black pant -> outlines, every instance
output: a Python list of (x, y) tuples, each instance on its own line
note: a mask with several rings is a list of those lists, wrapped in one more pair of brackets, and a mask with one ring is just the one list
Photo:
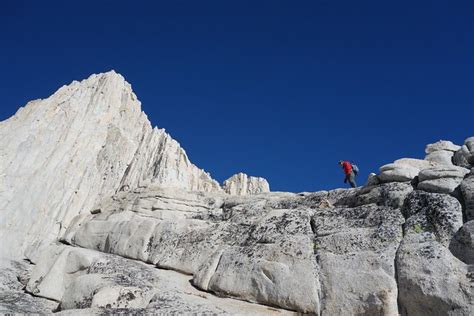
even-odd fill
[(357, 186), (357, 185), (355, 181), (355, 177), (354, 172), (351, 172), (351, 173), (345, 176), (344, 183), (345, 183), (349, 182), (352, 188), (358, 187)]

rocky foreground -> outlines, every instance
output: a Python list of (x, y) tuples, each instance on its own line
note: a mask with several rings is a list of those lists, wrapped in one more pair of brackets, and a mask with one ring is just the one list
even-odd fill
[(370, 175), (367, 184), (360, 188), (296, 194), (270, 191), (265, 179), (239, 174), (231, 177), (221, 186), (206, 173), (190, 163), (184, 151), (167, 133), (150, 125), (130, 87), (119, 74), (111, 72), (65, 86), (48, 99), (32, 102), (10, 119), (0, 123), (0, 186), (0, 236), (3, 240), (0, 264), (0, 313), (117, 314), (187, 313), (240, 314), (290, 314), (295, 312), (327, 315), (474, 315), (474, 137), (468, 138), (461, 147), (443, 140), (427, 146), (425, 159), (402, 158), (380, 168), (379, 174)]

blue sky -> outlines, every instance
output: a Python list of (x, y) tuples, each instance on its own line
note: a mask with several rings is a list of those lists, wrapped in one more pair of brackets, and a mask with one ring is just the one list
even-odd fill
[(87, 77), (91, 74), (115, 69), (131, 83), (153, 125), (165, 128), (186, 150), (192, 161), (220, 181), (239, 171), (268, 178), (273, 190), (306, 191), (343, 187), (343, 175), (337, 164), (338, 159), (354, 160), (361, 169), (360, 183), (364, 182), (368, 173), (377, 171), (378, 167), (401, 157), (423, 157), (425, 144), (446, 138), (457, 143), (474, 134), (474, 1), (468, 1), (186, 1), (33, 1), (5, 0), (0, 5), (0, 93), (2, 97), (0, 120), (4, 120), (31, 99), (47, 97), (64, 84)]

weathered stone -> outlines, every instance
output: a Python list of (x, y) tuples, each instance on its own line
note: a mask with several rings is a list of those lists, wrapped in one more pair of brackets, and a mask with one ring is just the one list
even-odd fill
[(406, 219), (404, 226), (405, 235), (414, 234), (425, 232), (429, 232), (433, 233), (439, 243), (447, 247), (454, 235), (463, 225), (462, 216), (462, 208), (458, 200), (451, 196), (444, 194), (430, 193), (417, 190), (409, 194), (405, 201), (402, 211)]
[(436, 163), (424, 160), (415, 159), (407, 158), (403, 158), (397, 160), (393, 163), (385, 165), (380, 168), (380, 173), (377, 178), (382, 182), (404, 182), (413, 180), (418, 174), (421, 170), (432, 167), (436, 165)]
[(474, 137), (470, 137), (465, 140), (464, 144), (461, 148), (461, 149), (456, 152), (453, 160), (456, 165), (462, 166), (468, 168), (474, 167)]
[(402, 158), (397, 160), (396, 161), (395, 159), (394, 164), (404, 166), (412, 167), (421, 170), (432, 167), (437, 165), (438, 164), (432, 162), (420, 159), (408, 158)]
[(26, 293), (19, 291), (0, 291), (0, 315), (45, 315), (52, 314), (58, 305), (57, 302), (49, 300), (42, 298), (38, 298)]
[(57, 308), (58, 304), (57, 302), (38, 297), (36, 297), (24, 292), (23, 289), (28, 281), (30, 272), (31, 265), (24, 262), (13, 261), (6, 259), (0, 259), (0, 314), (4, 315), (29, 314), (50, 314)]
[(432, 144), (428, 144), (425, 149), (425, 153), (428, 154), (438, 151), (447, 151), (454, 152), (458, 151), (461, 147), (452, 143), (451, 141), (441, 140), (437, 142)]
[(438, 166), (436, 167), (428, 168), (421, 171), (418, 178), (419, 182), (417, 188), (428, 192), (441, 193), (451, 194), (462, 182), (464, 177), (469, 171), (468, 169), (460, 167), (454, 166)]
[(454, 152), (445, 150), (437, 150), (439, 151), (434, 151), (430, 153), (425, 156), (425, 160), (444, 165), (453, 165), (453, 161)]
[[(317, 278), (307, 278), (308, 274), (317, 270), (312, 247), (312, 233), (309, 223), (309, 217), (305, 218), (300, 211), (283, 209), (271, 210), (265, 209), (265, 204), (282, 199), (278, 193), (245, 198), (229, 196), (223, 203), (221, 194), (196, 194), (156, 188), (119, 194), (107, 205), (102, 205), (100, 214), (79, 217), (69, 228), (63, 240), (69, 243), (152, 263), (160, 267), (196, 274), (195, 284), (203, 289), (237, 297), (250, 301), (268, 304), (305, 312), (319, 311)], [(171, 214), (166, 217), (159, 213), (164, 211)], [(257, 288), (255, 282), (261, 284)]]
[[(2, 254), (20, 256), (25, 250), (33, 265), (25, 263), (0, 263), (0, 312), (35, 313), (48, 314), (58, 307), (61, 315), (174, 314), (291, 314), (288, 310), (319, 315), (412, 315), (424, 314), (465, 315), (473, 314), (472, 274), (472, 224), (463, 224), (462, 202), (468, 219), (474, 215), (472, 175), (463, 180), (468, 169), (451, 166), (451, 160), (469, 166), (474, 150), (474, 138), (468, 138), (461, 149), (446, 140), (427, 146), (427, 160), (404, 158), (382, 167), (380, 175), (372, 174), (363, 188), (298, 193), (270, 192), (267, 180), (238, 174), (225, 181), (224, 191), (208, 174), (192, 165), (178, 143), (162, 130), (152, 128), (129, 86), (120, 75), (113, 72), (94, 76), (61, 89), (48, 99), (33, 102), (11, 119), (1, 123), (0, 187), (5, 188), (0, 197), (1, 221)], [(451, 194), (428, 193), (414, 188)], [(49, 244), (59, 237), (63, 244)]]
[(465, 206), (465, 215), (467, 220), (474, 220), (474, 173), (471, 168), (471, 172), (468, 177), (464, 179), (461, 183), (461, 186), (460, 186)]
[[(465, 140), (464, 144), (467, 148), (469, 151), (471, 155), (471, 159), (474, 152), (474, 136), (472, 137), (470, 137)], [(470, 160), (469, 162), (472, 164), (474, 164), (474, 162)]]
[(239, 173), (234, 175), (228, 179), (224, 181), (223, 186), (224, 191), (229, 194), (234, 195), (240, 195), (257, 194), (261, 193), (270, 192), (269, 184), (264, 178), (258, 177), (250, 177), (243, 173)]
[(375, 173), (370, 173), (368, 176), (368, 178), (364, 186), (372, 186), (377, 185), (381, 182), (380, 181)]
[(403, 217), (399, 210), (372, 204), (353, 208), (340, 208), (317, 210), (312, 219), (312, 226), (315, 236), (314, 246), (318, 261), (321, 290), (324, 295), (321, 305), (321, 315), (352, 315), (356, 314), (375, 315), (397, 315), (397, 285), (394, 278), (394, 260), (396, 251), (402, 236), (402, 229)]
[(268, 304), (302, 312), (308, 312), (319, 313), (319, 286), (316, 262), (313, 253), (311, 228), (309, 224), (309, 215), (306, 219), (300, 212), (281, 210), (275, 210), (270, 212), (252, 229), (249, 237), (243, 245), (226, 248), (222, 253), (214, 273), (209, 282), (208, 289), (217, 293), (229, 294), (246, 300)]
[(45, 249), (40, 257), (36, 266), (27, 285), (26, 290), (34, 295), (58, 301), (60, 301), (66, 288), (79, 276), (85, 273), (92, 263), (100, 257), (100, 254), (90, 250), (77, 248), (65, 247), (60, 247), (53, 245)]
[[(32, 101), (9, 119), (0, 123), (0, 186), (2, 190), (0, 197), (0, 208), (2, 212), (2, 225), (0, 229), (0, 238), (5, 246), (1, 248), (0, 256), (19, 258), (28, 246), (35, 252), (41, 244), (47, 244), (63, 233), (74, 216), (92, 209), (97, 202), (113, 194), (123, 186), (136, 187), (145, 181), (192, 190), (211, 191), (221, 191), (219, 184), (206, 173), (190, 163), (183, 149), (163, 130), (153, 129), (145, 114), (140, 110), (140, 103), (123, 77), (112, 71), (104, 74), (94, 75), (81, 82), (75, 82), (61, 88), (48, 99)], [(50, 179), (46, 186), (45, 179)]]
[(467, 265), (455, 258), (448, 249), (437, 242), (435, 236), (428, 232), (414, 234), (405, 237), (398, 251), (396, 260), (400, 311), (400, 315), (472, 315), (474, 311), (474, 292), (472, 286), (472, 274), (469, 270)]
[(376, 186), (365, 187), (357, 191), (356, 195), (353, 197), (353, 201), (345, 205), (352, 206), (359, 206), (374, 203), (381, 206), (387, 206), (396, 208), (400, 208), (402, 206), (407, 195), (413, 191), (413, 186), (408, 183), (404, 183), (395, 182), (391, 183), (386, 183)]
[(10, 259), (0, 258), (0, 291), (20, 291), (24, 288), (25, 284), (22, 284), (29, 279), (29, 269), (28, 265), (24, 262), (20, 262), (11, 260)]
[(426, 180), (430, 180), (442, 178), (464, 178), (465, 175), (469, 173), (469, 170), (465, 168), (454, 166), (438, 166), (436, 167), (429, 168), (422, 170), (419, 174), (419, 181), (422, 182)]
[(453, 238), (449, 246), (449, 248), (455, 256), (467, 264), (474, 264), (474, 220), (471, 220), (463, 225), (461, 229), (457, 232), (454, 239)]
[(377, 178), (383, 183), (386, 182), (403, 182), (410, 181), (418, 175), (419, 169), (414, 167), (395, 164), (393, 163), (385, 165), (380, 168), (380, 173)]
[[(303, 312), (339, 311), (350, 314), (358, 311), (396, 313), (396, 286), (393, 263), (398, 242), (401, 238), (401, 225), (403, 218), (397, 209), (413, 187), (408, 183), (390, 183), (374, 187), (365, 193), (358, 195), (361, 190), (343, 190), (297, 195), (273, 193), (242, 197), (221, 195), (214, 193), (195, 195), (156, 188), (120, 193), (107, 205), (101, 205), (102, 213), (80, 217), (70, 228), (65, 236), (67, 242), (149, 262), (161, 267), (194, 274), (193, 283), (201, 289), (250, 301), (282, 307)], [(175, 214), (164, 218), (160, 213), (160, 201), (165, 201), (174, 207), (166, 212)], [(342, 269), (349, 271), (340, 281), (332, 284), (333, 274)], [(376, 277), (368, 283), (362, 283), (363, 276), (373, 272)], [(324, 287), (327, 292), (324, 305), (320, 302), (319, 294)], [(349, 290), (341, 284), (351, 284), (353, 295), (342, 294)], [(324, 276), (325, 285), (321, 287), (318, 275)], [(361, 275), (361, 280), (350, 279), (350, 275)], [(313, 251), (318, 251), (319, 263), (315, 259)], [(380, 265), (380, 270), (373, 271), (374, 266)], [(352, 209), (358, 202), (361, 206)], [(352, 264), (355, 269), (347, 270)], [(143, 224), (150, 221), (154, 224)]]
[(147, 291), (142, 289), (138, 287), (129, 287), (118, 285), (119, 286), (105, 287), (101, 288), (93, 297), (91, 304), (91, 307), (106, 308), (140, 308), (144, 306), (148, 306), (154, 294), (153, 292)]
[[(261, 314), (291, 314), (286, 311), (224, 298), (220, 298), (204, 292), (200, 292), (191, 286), (189, 281), (191, 277), (171, 271), (157, 269), (143, 263), (111, 255), (80, 248), (59, 245), (47, 248), (46, 252), (52, 257), (43, 256), (39, 261), (33, 272), (34, 277), (31, 281), (35, 285), (29, 289), (46, 289), (53, 285), (50, 280), (68, 280), (68, 285), (57, 290), (60, 304), (61, 315), (98, 315), (176, 313), (191, 313), (244, 314), (248, 315)], [(64, 267), (76, 267), (78, 259), (82, 261), (83, 256), (91, 259), (81, 270), (74, 272)], [(53, 293), (50, 288), (48, 292), (40, 291), (35, 294), (40, 295)]]
[(469, 153), (469, 149), (468, 151), (467, 146), (463, 145), (460, 150), (456, 151), (453, 157), (453, 164), (461, 167), (470, 168), (470, 164), (468, 161)]

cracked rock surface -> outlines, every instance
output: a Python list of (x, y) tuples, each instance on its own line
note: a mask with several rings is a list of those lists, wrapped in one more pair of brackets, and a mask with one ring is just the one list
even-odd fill
[(4, 315), (7, 314), (48, 314), (58, 307), (58, 303), (55, 301), (33, 296), (24, 290), (29, 279), (32, 266), (26, 262), (20, 262), (7, 259), (0, 259), (0, 314)]
[[(426, 300), (426, 304), (441, 304), (443, 312), (452, 309), (462, 314), (472, 308), (472, 286), (468, 271), (470, 267), (450, 253), (449, 244), (463, 225), (461, 204), (453, 196), (414, 190), (410, 183), (395, 182), (359, 189), (326, 191), (306, 194), (271, 193), (242, 197), (233, 197), (218, 193), (197, 193), (158, 188), (145, 188), (115, 196), (100, 214), (80, 216), (65, 234), (64, 242), (143, 261), (159, 267), (193, 274), (193, 283), (197, 288), (217, 294), (296, 311), (328, 315), (338, 314), (391, 315), (403, 314), (416, 315), (421, 309), (419, 300)], [(168, 205), (176, 205), (174, 211), (160, 208), (164, 200), (169, 200)], [(451, 275), (446, 271), (455, 266), (458, 272)], [(460, 288), (455, 291), (442, 291), (443, 287)], [(422, 268), (427, 264), (440, 275)], [(433, 285), (424, 286), (429, 281)]]

